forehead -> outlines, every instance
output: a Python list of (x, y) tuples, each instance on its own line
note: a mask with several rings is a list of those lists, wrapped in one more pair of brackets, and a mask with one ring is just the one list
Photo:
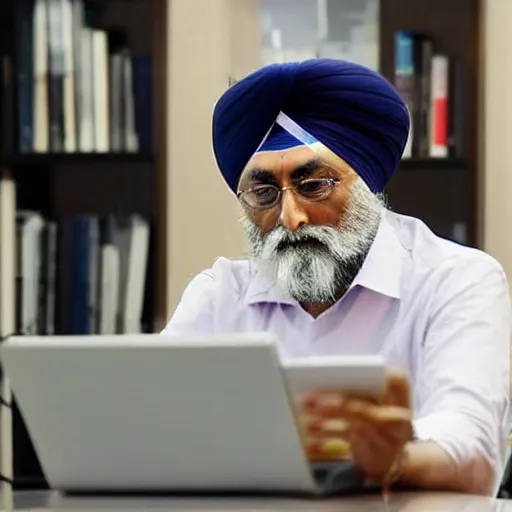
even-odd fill
[(261, 171), (269, 172), (277, 180), (282, 180), (301, 170), (311, 173), (315, 171), (328, 171), (331, 176), (341, 178), (355, 173), (346, 162), (326, 148), (322, 144), (310, 146), (299, 146), (280, 151), (263, 151), (255, 154), (247, 164), (241, 176), (240, 182), (251, 180)]

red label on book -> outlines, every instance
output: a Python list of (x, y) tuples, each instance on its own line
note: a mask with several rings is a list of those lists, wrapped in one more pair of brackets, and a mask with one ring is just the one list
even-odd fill
[(434, 145), (448, 145), (448, 101), (446, 97), (444, 98), (435, 98), (433, 104), (433, 141)]

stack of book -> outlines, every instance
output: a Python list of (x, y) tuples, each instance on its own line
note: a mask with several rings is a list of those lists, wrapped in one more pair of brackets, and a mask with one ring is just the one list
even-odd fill
[(466, 156), (465, 137), (467, 131), (466, 104), (466, 80), (464, 67), (461, 61), (444, 54), (436, 49), (435, 41), (429, 35), (400, 31), (395, 34), (395, 85), (408, 105), (411, 121), (410, 135), (403, 158), (462, 158)]
[(83, 0), (15, 0), (17, 34), (16, 71), (17, 75), (18, 137), (20, 152), (150, 152), (152, 133), (151, 107), (152, 89), (151, 55), (133, 55), (121, 34), (96, 28), (92, 24)]
[(148, 222), (137, 215), (100, 218), (96, 216), (81, 216), (56, 222), (45, 219), (35, 211), (19, 211), (17, 217), (17, 302), (17, 330), (18, 334), (35, 335), (70, 334), (74, 335), (97, 334), (138, 333), (142, 331), (142, 319), (149, 250), (150, 231)]

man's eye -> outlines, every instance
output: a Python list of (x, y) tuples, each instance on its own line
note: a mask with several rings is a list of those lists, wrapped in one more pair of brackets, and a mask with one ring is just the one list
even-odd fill
[(314, 192), (321, 188), (321, 187), (325, 185), (325, 182), (321, 180), (307, 180), (309, 181), (302, 182), (300, 185), (300, 190), (306, 192)]
[(260, 204), (264, 204), (271, 203), (277, 198), (278, 192), (274, 187), (270, 186), (264, 186), (260, 187), (257, 187), (252, 190), (251, 194), (256, 202)]
[(273, 189), (270, 187), (260, 187), (262, 188), (257, 188), (253, 190), (253, 192), (258, 198), (262, 198), (272, 196), (273, 194)]
[(330, 186), (328, 181), (324, 180), (308, 180), (299, 184), (298, 189), (299, 193), (307, 197), (312, 197), (321, 196), (328, 190)]

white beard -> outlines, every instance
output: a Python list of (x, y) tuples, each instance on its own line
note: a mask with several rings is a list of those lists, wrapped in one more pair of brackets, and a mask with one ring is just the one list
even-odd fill
[(242, 220), (250, 257), (254, 258), (278, 287), (301, 304), (333, 304), (346, 291), (363, 263), (377, 232), (385, 204), (382, 197), (374, 195), (359, 177), (351, 187), (351, 197), (338, 227), (305, 225), (294, 233), (279, 225), (264, 236), (258, 228), (244, 213)]

